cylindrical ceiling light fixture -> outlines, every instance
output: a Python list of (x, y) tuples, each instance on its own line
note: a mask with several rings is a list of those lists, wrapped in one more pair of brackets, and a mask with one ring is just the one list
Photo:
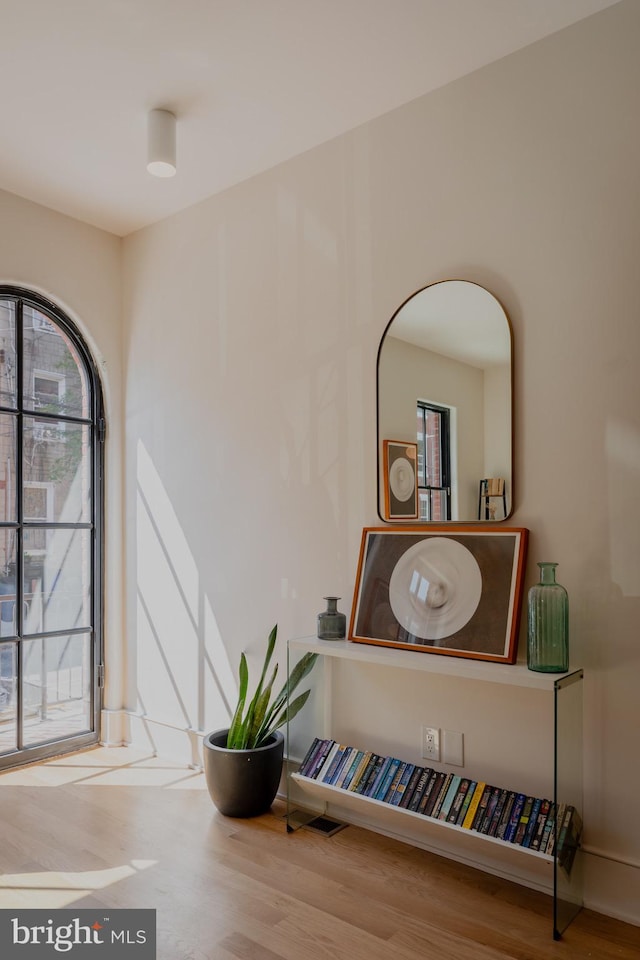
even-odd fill
[(176, 118), (174, 114), (164, 109), (154, 109), (149, 112), (148, 119), (148, 157), (147, 168), (148, 172), (157, 177), (170, 177), (176, 174)]

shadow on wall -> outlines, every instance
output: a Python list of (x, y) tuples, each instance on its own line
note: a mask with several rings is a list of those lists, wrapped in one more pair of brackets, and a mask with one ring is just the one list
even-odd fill
[(193, 763), (200, 764), (196, 731), (221, 728), (228, 725), (236, 695), (237, 685), (209, 600), (201, 588), (197, 565), (170, 500), (144, 444), (139, 440), (137, 449), (136, 570), (137, 591), (135, 668), (137, 680), (137, 710), (153, 748), (159, 747), (154, 739), (160, 729), (191, 734)]

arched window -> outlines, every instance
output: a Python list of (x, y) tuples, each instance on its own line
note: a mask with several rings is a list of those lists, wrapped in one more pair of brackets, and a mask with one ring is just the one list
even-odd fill
[(72, 322), (53, 304), (32, 292), (0, 285), (0, 768), (78, 749), (98, 740), (102, 677), (102, 456), (104, 424), (100, 381), (91, 355)]

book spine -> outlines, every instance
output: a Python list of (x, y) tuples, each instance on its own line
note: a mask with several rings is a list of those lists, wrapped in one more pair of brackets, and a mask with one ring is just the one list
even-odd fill
[(513, 791), (509, 791), (496, 832), (496, 837), (499, 839), (504, 840), (506, 831), (508, 827), (511, 811), (517, 794)]
[(329, 783), (332, 785), (337, 785), (339, 779), (340, 779), (348, 759), (352, 752), (353, 747), (345, 746), (342, 751), (339, 761), (336, 765), (335, 769), (332, 774)]
[(399, 765), (396, 769), (393, 779), (385, 795), (379, 798), (389, 804), (396, 790), (401, 777), (407, 765), (405, 761), (400, 761)]
[(501, 789), (495, 807), (490, 823), (486, 832), (488, 836), (496, 836), (498, 827), (501, 820), (503, 810), (507, 800), (509, 792), (505, 789)]
[(317, 754), (315, 760), (309, 770), (307, 776), (315, 779), (320, 771), (325, 760), (335, 741), (331, 740), (325, 740)]
[(325, 752), (327, 748), (327, 745), (330, 745), (331, 741), (324, 739), (320, 739), (317, 744), (309, 760), (305, 763), (305, 767), (303, 775), (308, 777), (312, 777), (312, 773), (317, 764), (319, 756)]
[(531, 849), (536, 850), (540, 850), (543, 835), (551, 805), (550, 801), (546, 799), (542, 799), (534, 833), (531, 840)]
[(557, 836), (557, 847), (558, 857), (562, 862), (562, 856), (571, 819), (575, 809), (572, 805), (568, 805), (567, 804), (562, 822), (559, 826), (559, 830)]
[(347, 747), (344, 752), (338, 768), (333, 777), (331, 783), (337, 787), (341, 787), (348, 770), (356, 751), (354, 747)]
[(439, 810), (438, 819), (446, 821), (450, 810), (460, 786), (462, 777), (458, 775), (453, 775), (451, 779), (445, 796)]
[(395, 774), (400, 764), (400, 760), (397, 758), (391, 758), (391, 762), (379, 787), (373, 799), (382, 800), (388, 791), (395, 776)]
[(525, 794), (517, 794), (512, 807), (509, 823), (505, 832), (504, 838), (506, 842), (513, 842), (515, 837), (523, 807), (526, 799)]
[(494, 788), (491, 784), (486, 784), (479, 802), (477, 810), (471, 828), (472, 830), (477, 831), (483, 823), (487, 807)]
[(316, 773), (316, 780), (323, 781), (330, 768), (334, 758), (341, 746), (336, 742), (333, 743), (329, 751), (326, 755), (321, 765)]
[(466, 793), (469, 787), (470, 782), (468, 778), (461, 778), (460, 780), (455, 794), (446, 817), (447, 822), (455, 824), (460, 816), (460, 812), (464, 799)]
[(437, 820), (441, 808), (447, 795), (451, 782), (453, 778), (453, 774), (450, 773), (445, 776), (441, 789), (432, 809), (430, 816)]
[(562, 802), (556, 807), (555, 819), (552, 827), (546, 852), (551, 856), (555, 856), (556, 844), (557, 838), (563, 823), (566, 809), (566, 803)]
[(315, 737), (299, 766), (298, 773), (304, 776), (307, 768), (311, 763), (313, 757), (321, 742), (320, 738)]
[(390, 765), (393, 758), (389, 757), (381, 758), (381, 763), (378, 765), (375, 777), (370, 781), (366, 791), (366, 795), (373, 798), (379, 788)]
[(424, 768), (420, 766), (415, 766), (412, 774), (399, 805), (402, 809), (408, 809), (421, 777), (424, 772)]
[(408, 809), (414, 812), (417, 812), (419, 805), (431, 779), (435, 774), (432, 768), (425, 768), (419, 779), (412, 797), (409, 803)]
[(352, 759), (347, 772), (343, 780), (342, 785), (342, 790), (348, 790), (356, 772), (364, 755), (364, 751), (356, 749), (355, 754)]
[(571, 805), (569, 816), (565, 815), (565, 819), (563, 827), (564, 834), (561, 846), (558, 852), (558, 857), (560, 864), (566, 872), (568, 876), (572, 868), (576, 853), (579, 847), (582, 830), (582, 820), (577, 810)]
[(322, 771), (322, 776), (318, 778), (320, 780), (325, 783), (330, 783), (332, 778), (343, 755), (346, 748), (344, 745), (338, 744), (336, 749), (332, 750), (331, 754), (327, 756)]
[(493, 787), (488, 797), (485, 811), (482, 819), (475, 828), (480, 833), (487, 834), (492, 821), (499, 797), (501, 792), (499, 787)]
[(441, 790), (445, 777), (443, 772), (436, 771), (428, 786), (428, 789), (425, 793), (419, 805), (418, 812), (426, 816), (430, 816)]
[(521, 845), (525, 835), (528, 825), (534, 799), (532, 796), (527, 796), (525, 801), (516, 832), (513, 843)]
[(401, 802), (412, 774), (415, 768), (415, 764), (408, 763), (401, 776), (396, 789), (390, 801), (391, 804), (395, 806), (399, 806)]
[(371, 751), (364, 751), (359, 764), (355, 771), (348, 788), (350, 792), (354, 792), (368, 764), (371, 757)]
[(378, 759), (378, 755), (374, 753), (371, 753), (367, 764), (364, 769), (363, 773), (355, 787), (354, 792), (363, 795), (370, 778), (375, 770)]
[(530, 847), (533, 835), (534, 835), (537, 825), (538, 816), (542, 802), (541, 798), (535, 798), (533, 802), (526, 830), (522, 842), (522, 846), (526, 848)]
[(464, 829), (471, 829), (476, 816), (478, 807), (481, 799), (487, 786), (485, 782), (477, 782), (464, 819), (462, 825)]
[(457, 821), (456, 820), (457, 825), (462, 826), (478, 782), (471, 780), (465, 793)]
[(388, 758), (381, 755), (375, 755), (373, 766), (368, 775), (366, 784), (362, 791), (362, 795), (370, 797), (373, 795), (375, 784), (379, 777), (380, 772), (384, 766)]
[(540, 852), (547, 853), (550, 839), (554, 827), (556, 811), (556, 804), (551, 803), (548, 815), (544, 827), (543, 835), (540, 844)]

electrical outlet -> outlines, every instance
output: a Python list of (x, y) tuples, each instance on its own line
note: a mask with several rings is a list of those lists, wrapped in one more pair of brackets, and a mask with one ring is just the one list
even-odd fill
[(435, 728), (422, 726), (422, 757), (436, 762), (440, 760), (440, 732), (439, 728)]

